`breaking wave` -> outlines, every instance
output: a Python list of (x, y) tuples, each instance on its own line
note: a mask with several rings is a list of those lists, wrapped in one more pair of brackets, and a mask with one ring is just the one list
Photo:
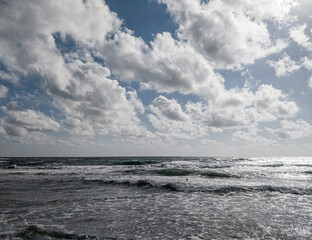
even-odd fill
[[(48, 237), (54, 239), (71, 239), (84, 240), (95, 239), (99, 239), (101, 238), (94, 237), (96, 236), (80, 235), (71, 233), (67, 233), (59, 231), (53, 230), (47, 230), (42, 228), (35, 225), (30, 225), (24, 230), (16, 235), (16, 237), (24, 239), (40, 239)], [(113, 239), (115, 238), (106, 238), (105, 239)]]
[(172, 191), (177, 192), (200, 192), (220, 194), (239, 193), (273, 192), (285, 194), (304, 195), (312, 195), (312, 188), (283, 187), (266, 185), (256, 186), (232, 186), (210, 187), (199, 187), (197, 188), (193, 186), (192, 188), (187, 187), (187, 183), (186, 185), (171, 183), (159, 183), (153, 182), (146, 180), (140, 180), (131, 182), (127, 180), (125, 181), (107, 180), (84, 180), (84, 183), (91, 184), (89, 183), (105, 184), (120, 185), (132, 187), (143, 187), (154, 188)]

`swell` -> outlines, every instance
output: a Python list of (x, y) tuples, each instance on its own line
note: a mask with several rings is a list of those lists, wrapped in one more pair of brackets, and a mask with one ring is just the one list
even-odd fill
[(120, 185), (132, 187), (140, 187), (151, 188), (155, 188), (173, 191), (180, 191), (176, 186), (170, 183), (162, 184), (163, 185), (158, 185), (154, 183), (150, 182), (146, 180), (139, 180), (134, 182), (128, 181), (123, 181), (105, 180), (83, 180), (83, 183), (86, 184), (98, 184), (103, 185), (101, 184), (107, 185), (105, 184), (112, 185)]
[(271, 168), (269, 167), (273, 168), (282, 167), (285, 165), (283, 164), (268, 164), (264, 165), (259, 165), (262, 167), (266, 167)]
[(312, 164), (294, 164), (294, 166), (301, 167), (312, 167)]
[(158, 173), (159, 175), (168, 176), (184, 176), (189, 175), (193, 173), (193, 171), (181, 169), (172, 168), (174, 169), (165, 169), (157, 171), (155, 172)]
[(154, 161), (148, 160), (142, 161), (137, 160), (133, 161), (125, 161), (118, 163), (118, 162), (113, 165), (127, 165), (125, 166), (130, 165), (147, 165), (160, 163), (158, 161)]
[(200, 175), (207, 178), (239, 178), (238, 176), (226, 173), (223, 173), (210, 171), (208, 172), (200, 172)]
[(284, 194), (304, 195), (312, 195), (312, 189), (310, 188), (297, 188), (281, 187), (266, 185), (262, 185), (264, 186), (251, 186), (253, 187), (248, 186), (244, 187), (232, 186), (224, 187), (212, 190), (208, 190), (208, 192), (219, 193), (219, 194), (232, 193), (239, 193), (258, 192), (274, 192)]
[(201, 171), (191, 170), (176, 168), (170, 168), (166, 169), (155, 170), (139, 169), (134, 169), (122, 171), (122, 173), (140, 175), (155, 175), (153, 174), (170, 177), (179, 176), (195, 175), (200, 176), (207, 178), (239, 178), (239, 176), (223, 172), (211, 171)]
[(312, 188), (283, 187), (273, 186), (268, 185), (254, 186), (232, 186), (210, 187), (200, 187), (196, 188), (196, 187), (191, 188), (186, 185), (177, 185), (173, 183), (167, 183), (163, 184), (151, 182), (147, 180), (129, 181), (102, 180), (84, 180), (84, 184), (92, 184), (97, 183), (95, 184), (121, 185), (131, 187), (155, 188), (169, 191), (178, 192), (200, 192), (218, 194), (244, 193), (270, 192), (275, 193), (287, 194), (302, 195), (312, 195)]
[[(97, 236), (92, 236), (84, 234), (67, 233), (59, 230), (48, 230), (41, 227), (39, 227), (35, 225), (29, 225), (27, 228), (20, 232), (15, 235), (18, 239), (26, 239), (24, 240), (33, 239), (65, 239), (86, 240), (117, 240), (121, 238), (104, 236), (99, 237)], [(0, 235), (0, 237), (7, 237), (4, 239), (12, 239), (12, 235)]]
[[(47, 230), (39, 227), (35, 225), (30, 225), (24, 230), (17, 234), (16, 237), (24, 239), (38, 239), (42, 238), (46, 239), (48, 237), (54, 239), (73, 239), (82, 240), (95, 239), (99, 239), (99, 238), (92, 236), (84, 235), (80, 235), (71, 233), (67, 233), (59, 231), (53, 230)], [(105, 238), (108, 239), (115, 239), (113, 238)]]

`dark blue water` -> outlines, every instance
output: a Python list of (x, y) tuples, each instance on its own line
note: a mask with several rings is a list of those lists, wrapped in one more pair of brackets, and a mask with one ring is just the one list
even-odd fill
[(312, 239), (312, 158), (202, 158), (164, 157), (122, 157), (118, 158), (0, 158), (0, 239)]

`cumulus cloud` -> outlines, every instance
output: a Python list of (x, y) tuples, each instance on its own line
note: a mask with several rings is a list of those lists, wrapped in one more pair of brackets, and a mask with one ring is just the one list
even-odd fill
[(263, 85), (259, 87), (259, 90), (255, 94), (255, 106), (259, 114), (258, 117), (259, 119), (274, 120), (281, 117), (283, 118), (292, 117), (299, 111), (299, 108), (295, 102), (288, 100), (286, 95), (280, 90), (274, 88), (270, 85)]
[[(299, 111), (299, 107), (283, 92), (268, 85), (263, 85), (252, 91), (249, 87), (226, 89), (224, 78), (217, 72), (217, 68), (236, 69), (277, 52), (286, 47), (286, 43), (271, 36), (267, 26), (268, 22), (280, 25), (292, 20), (288, 13), (296, 5), (293, 0), (258, 1), (240, 0), (235, 3), (223, 0), (201, 1), (183, 0), (179, 1), (158, 0), (168, 5), (168, 10), (179, 26), (176, 38), (167, 32), (157, 34), (149, 45), (124, 26), (116, 14), (110, 11), (103, 0), (78, 1), (74, 0), (44, 2), (39, 0), (31, 0), (24, 2), (13, 0), (0, 3), (0, 61), (6, 71), (0, 69), (0, 79), (18, 85), (18, 79), (28, 80), (34, 76), (38, 88), (51, 97), (51, 104), (60, 111), (61, 118), (58, 122), (54, 119), (33, 108), (24, 110), (15, 102), (11, 102), (3, 109), (5, 116), (0, 119), (0, 134), (17, 139), (25, 138), (50, 141), (47, 132), (64, 130), (73, 136), (81, 136), (83, 140), (108, 134), (126, 139), (165, 139), (186, 140), (206, 136), (212, 132), (221, 132), (225, 129), (237, 129), (279, 119), (293, 117)], [(198, 102), (189, 102), (183, 105), (177, 100), (167, 95), (178, 92), (183, 95), (194, 94), (199, 97)], [(159, 96), (144, 106), (138, 96), (137, 91), (154, 90)], [(284, 69), (280, 74), (288, 74), (298, 68), (287, 54), (279, 63)], [(153, 133), (148, 130), (141, 121), (145, 116), (152, 125)], [(7, 95), (8, 89), (0, 84), (0, 97)], [(127, 83), (137, 81), (140, 89), (132, 89)], [(67, 47), (70, 38), (72, 49), (62, 49)], [(309, 64), (307, 59), (302, 61), (308, 69)], [(272, 67), (278, 67), (278, 63), (271, 61)], [(236, 138), (243, 137), (243, 131)]]
[(311, 71), (312, 69), (312, 59), (307, 57), (306, 55), (305, 57), (301, 58), (301, 62), (303, 67), (304, 67), (308, 70)]
[(171, 120), (178, 121), (184, 121), (187, 119), (187, 115), (183, 112), (181, 106), (177, 103), (175, 99), (170, 100), (163, 96), (160, 96), (155, 99), (154, 99), (152, 104), (150, 108), (152, 109), (150, 110), (159, 115), (163, 116)]
[(290, 10), (296, 5), (296, 1), (292, 0), (283, 0), (273, 1), (265, 0), (254, 2), (246, 0), (241, 0), (234, 3), (230, 1), (218, 0), (211, 1), (187, 0), (178, 1), (170, 0), (159, 0), (159, 2), (167, 4), (168, 10), (179, 25), (177, 33), (179, 39), (185, 40), (205, 56), (215, 63), (218, 68), (233, 68), (241, 67), (242, 64), (252, 64), (255, 60), (280, 51), (288, 45), (281, 40), (272, 41), (271, 37), (266, 25), (265, 21), (271, 21), (277, 23), (281, 23), (287, 21)]
[(7, 107), (2, 107), (2, 111), (6, 114), (4, 117), (0, 118), (0, 134), (7, 138), (17, 142), (21, 142), (25, 143), (34, 141), (38, 143), (45, 141), (48, 143), (53, 143), (53, 140), (46, 135), (47, 132), (55, 132), (60, 129), (60, 125), (53, 119), (40, 112), (29, 109), (24, 110), (15, 102), (10, 102)]
[[(91, 136), (95, 128), (98, 134), (130, 135), (140, 135), (145, 134), (145, 128), (140, 125), (140, 121), (137, 117), (135, 108), (143, 111), (143, 107), (133, 91), (127, 92), (125, 88), (120, 86), (118, 82), (110, 78), (111, 73), (109, 69), (94, 61), (90, 52), (104, 45), (112, 34), (118, 31), (122, 22), (115, 13), (111, 12), (105, 2), (98, 0), (81, 1), (71, 0), (62, 1), (62, 3), (52, 1), (47, 3), (37, 0), (32, 0), (25, 3), (18, 1), (8, 1), (2, 4), (0, 11), (2, 26), (0, 30), (0, 61), (4, 63), (6, 68), (15, 76), (40, 76), (39, 87), (43, 88), (49, 95), (53, 97), (54, 105), (61, 110), (66, 117), (62, 125), (65, 130), (73, 134)], [(59, 50), (56, 41), (56, 33), (60, 38), (61, 44), (64, 44), (69, 36), (78, 45), (78, 49), (65, 54)], [(9, 73), (2, 73), (1, 77), (10, 80)], [(73, 130), (73, 126), (77, 126), (77, 130)]]
[(244, 119), (247, 115), (241, 115), (242, 111), (237, 112), (211, 108), (207, 103), (202, 102), (192, 103), (194, 102), (189, 102), (182, 107), (175, 99), (168, 99), (164, 96), (156, 97), (148, 109), (153, 113), (148, 115), (149, 120), (158, 131), (167, 136), (170, 134), (176, 138), (183, 138), (187, 139), (192, 138), (196, 138), (207, 135), (211, 132), (221, 132), (225, 129), (229, 128), (233, 128), (247, 124), (248, 119)]
[(293, 40), (299, 45), (305, 48), (310, 51), (312, 51), (312, 43), (310, 39), (305, 33), (306, 27), (307, 27), (306, 24), (302, 24), (304, 25), (301, 25), (294, 27), (290, 29), (290, 35)]
[(234, 91), (224, 92), (223, 99), (217, 99), (213, 102), (209, 102), (202, 101), (194, 103), (190, 102), (182, 106), (174, 99), (168, 99), (162, 96), (155, 98), (149, 108), (152, 113), (149, 115), (149, 119), (153, 126), (160, 131), (168, 133), (183, 133), (187, 132), (191, 136), (200, 136), (214, 132), (221, 132), (226, 129), (237, 129), (245, 127), (256, 126), (258, 123), (274, 121), (280, 118), (289, 118), (294, 116), (300, 110), (295, 102), (289, 100), (287, 96), (280, 90), (274, 88), (270, 85), (261, 85), (255, 93), (246, 88), (239, 91)]
[(72, 135), (85, 136), (94, 136), (94, 132), (93, 128), (90, 123), (86, 122), (87, 121), (82, 121), (79, 119), (69, 117), (66, 120), (62, 121), (62, 126), (64, 130), (72, 134)]
[(187, 114), (183, 111), (180, 104), (174, 99), (168, 99), (164, 96), (160, 96), (155, 98), (149, 108), (151, 112), (148, 116), (149, 120), (157, 131), (159, 131), (168, 134), (168, 133), (181, 134), (181, 132), (185, 133), (190, 126), (187, 124), (188, 118)]
[(312, 76), (311, 76), (308, 82), (308, 85), (311, 89), (312, 87)]
[(292, 121), (282, 120), (281, 123), (281, 128), (274, 129), (268, 128), (266, 128), (266, 132), (267, 131), (282, 139), (295, 139), (310, 136), (312, 135), (312, 126), (308, 123), (305, 121), (301, 119), (300, 119), (296, 121)]
[(211, 63), (189, 45), (187, 43), (178, 41), (173, 38), (170, 33), (157, 34), (155, 38), (151, 43), (151, 47), (147, 46), (142, 39), (134, 37), (131, 32), (120, 33), (103, 48), (97, 55), (103, 58), (110, 69), (124, 81), (140, 81), (141, 89), (152, 89), (160, 92), (171, 93), (177, 91), (185, 94), (194, 93), (204, 95), (207, 97), (212, 97), (220, 91), (223, 87), (223, 78), (215, 72)]
[(273, 68), (274, 68), (277, 77), (281, 77), (290, 75), (292, 72), (296, 71), (301, 68), (301, 65), (298, 64), (294, 61), (293, 61), (289, 55), (285, 53), (282, 58), (276, 61), (270, 60), (266, 61), (267, 64)]
[(0, 98), (5, 98), (6, 97), (8, 92), (8, 88), (0, 84)]
[[(113, 72), (120, 75), (120, 78), (126, 81), (132, 81), (141, 80), (141, 89), (151, 89), (161, 92), (171, 93), (177, 91), (185, 94), (194, 93), (204, 98), (206, 102), (202, 104), (210, 111), (199, 109), (205, 112), (200, 114), (203, 118), (200, 124), (217, 129), (244, 126), (251, 122), (274, 120), (280, 117), (289, 117), (294, 115), (298, 110), (297, 105), (293, 102), (289, 102), (281, 92), (271, 87), (261, 87), (255, 95), (249, 88), (226, 90), (224, 86), (224, 80), (221, 75), (215, 73), (210, 62), (206, 59), (187, 43), (176, 40), (168, 33), (158, 34), (151, 44), (151, 48), (147, 47), (141, 39), (135, 38), (127, 33), (118, 36), (117, 40), (112, 40), (107, 51), (102, 52), (102, 58), (110, 53), (110, 58), (107, 58), (106, 62)], [(261, 101), (260, 94), (271, 90), (273, 105), (260, 109)], [(157, 101), (164, 100), (162, 96), (159, 98), (155, 99), (151, 108), (158, 116), (161, 111), (155, 111), (160, 106), (154, 106)], [(159, 126), (159, 122), (164, 118), (158, 118), (156, 122), (154, 115), (149, 119)], [(184, 119), (179, 115), (174, 115), (171, 111), (170, 114), (178, 119)], [(131, 45), (129, 53), (127, 44)], [(271, 106), (275, 107), (270, 109)]]
[(84, 63), (79, 60), (75, 60), (68, 65), (68, 68), (72, 76), (74, 76), (69, 87), (64, 91), (55, 92), (56, 100), (60, 108), (71, 117), (86, 121), (96, 129), (98, 133), (104, 134), (129, 135), (127, 134), (139, 135), (144, 134), (145, 128), (138, 126), (140, 125), (140, 121), (137, 117), (135, 109), (136, 108), (143, 112), (142, 105), (137, 98), (136, 93), (132, 91), (127, 92), (125, 88), (121, 87), (117, 81), (108, 78), (110, 71), (105, 67), (93, 62)]
[(12, 72), (5, 72), (1, 70), (0, 71), (0, 79), (3, 80), (14, 83), (16, 84), (18, 81), (18, 77)]
[(265, 145), (269, 145), (271, 146), (277, 142), (273, 140), (265, 138), (265, 137), (260, 135), (259, 133), (259, 129), (255, 128), (249, 128), (244, 131), (245, 130), (240, 130), (233, 133), (232, 137), (232, 141), (246, 144), (251, 145), (257, 146), (261, 145), (261, 146)]

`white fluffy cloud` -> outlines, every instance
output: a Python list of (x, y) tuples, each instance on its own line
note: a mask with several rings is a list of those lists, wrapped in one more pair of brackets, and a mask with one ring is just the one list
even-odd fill
[(36, 142), (40, 142), (39, 137), (47, 138), (45, 134), (46, 132), (57, 131), (60, 129), (60, 125), (53, 119), (49, 117), (38, 111), (35, 111), (30, 109), (24, 110), (15, 102), (10, 102), (7, 107), (2, 107), (2, 111), (6, 114), (3, 118), (0, 118), (0, 133), (7, 138), (20, 142), (25, 142), (26, 139), (39, 140)]
[(0, 98), (5, 98), (6, 97), (8, 92), (8, 88), (0, 84)]
[(64, 130), (72, 134), (72, 135), (85, 136), (94, 136), (94, 130), (91, 124), (85, 121), (82, 121), (79, 119), (69, 117), (66, 120), (62, 121), (62, 126)]
[(204, 1), (183, 0), (179, 1), (171, 0), (159, 0), (159, 2), (167, 4), (168, 10), (179, 25), (178, 34), (179, 39), (185, 40), (205, 56), (215, 63), (219, 68), (226, 68), (241, 67), (242, 64), (252, 64), (255, 60), (280, 51), (288, 45), (280, 39), (272, 41), (270, 34), (264, 21), (272, 21), (277, 23), (281, 23), (287, 20), (290, 10), (296, 5), (296, 1), (292, 0), (280, 0), (274, 1), (266, 0), (256, 1), (242, 0), (234, 2), (222, 0)]
[(277, 77), (280, 77), (287, 76), (291, 73), (299, 69), (300, 69), (301, 65), (299, 65), (294, 61), (292, 60), (288, 54), (284, 54), (282, 58), (276, 61), (270, 60), (266, 61), (267, 64), (273, 68), (274, 68)]
[(240, 130), (236, 132), (232, 135), (232, 140), (235, 142), (244, 143), (244, 145), (248, 144), (249, 145), (253, 145), (257, 147), (260, 145), (261, 146), (265, 146), (276, 144), (276, 141), (272, 140), (273, 139), (268, 139), (264, 137), (259, 134), (259, 129), (255, 128), (250, 128), (245, 131), (244, 130)]
[(312, 76), (311, 76), (308, 82), (308, 85), (311, 89), (312, 87)]
[(120, 33), (103, 48), (105, 49), (98, 53), (100, 57), (104, 58), (107, 65), (110, 69), (124, 81), (140, 81), (141, 85), (141, 89), (152, 89), (161, 92), (171, 93), (177, 91), (185, 94), (194, 93), (204, 95), (209, 98), (213, 96), (222, 90), (224, 81), (222, 77), (214, 71), (212, 64), (185, 42), (181, 42), (176, 40), (167, 32), (157, 35), (149, 48), (142, 39), (134, 37), (131, 33)]
[(187, 120), (187, 116), (182, 110), (181, 106), (177, 103), (175, 99), (170, 100), (163, 96), (160, 96), (153, 100), (153, 103), (150, 108), (152, 109), (150, 110), (159, 115), (163, 116), (171, 120), (178, 121), (185, 121)]
[(225, 129), (232, 129), (246, 127), (255, 126), (259, 123), (273, 121), (282, 118), (287, 118), (292, 117), (300, 110), (294, 101), (289, 101), (287, 95), (269, 85), (261, 85), (257, 91), (253, 93), (248, 89), (244, 89), (240, 91), (233, 91), (224, 93), (225, 98), (210, 104), (206, 102), (199, 102), (195, 103), (189, 102), (183, 107), (174, 99), (168, 99), (162, 96), (155, 98), (149, 109), (153, 113), (149, 115), (149, 119), (153, 126), (160, 131), (168, 133), (183, 133), (188, 132), (190, 136), (199, 136), (207, 134), (210, 132), (221, 132)]
[(306, 55), (305, 57), (301, 58), (301, 62), (303, 67), (304, 67), (308, 70), (311, 71), (312, 69), (312, 59), (307, 57)]
[[(286, 94), (270, 85), (264, 85), (252, 90), (248, 87), (229, 89), (225, 87), (225, 80), (217, 69), (237, 69), (285, 48), (287, 43), (271, 35), (268, 25), (272, 23), (279, 27), (293, 19), (289, 14), (297, 2), (293, 0), (261, 0), (256, 2), (249, 0), (239, 0), (235, 2), (224, 0), (201, 1), (197, 0), (158, 0), (167, 5), (169, 11), (178, 25), (177, 35), (173, 37), (171, 33), (165, 32), (157, 34), (148, 46), (142, 38), (135, 37), (133, 32), (122, 25), (122, 21), (108, 7), (103, 0), (74, 0), (54, 1), (30, 0), (26, 2), (16, 0), (0, 2), (0, 62), (5, 66), (0, 72), (0, 79), (18, 85), (35, 76), (37, 87), (51, 97), (51, 104), (60, 111), (60, 117), (58, 121), (36, 110), (34, 106), (27, 106), (26, 110), (20, 108), (17, 103), (12, 102), (3, 108), (4, 115), (0, 120), (0, 134), (15, 139), (29, 138), (40, 142), (40, 138), (51, 141), (46, 133), (62, 130), (87, 142), (92, 138), (107, 135), (119, 136), (119, 142), (129, 138), (135, 142), (149, 140), (188, 140), (209, 135), (212, 132), (221, 132), (227, 129), (240, 129), (255, 126), (259, 123), (294, 117), (300, 108)], [(278, 76), (287, 75), (301, 67), (285, 55), (278, 62), (268, 61), (269, 65), (275, 68)], [(193, 94), (198, 97), (198, 102), (189, 102), (183, 105), (171, 96), (172, 92), (184, 95)], [(157, 97), (150, 103), (142, 104), (137, 91), (153, 90)], [(256, 138), (257, 132), (248, 132), (240, 131), (233, 135), (233, 139)], [(66, 46), (69, 38), (75, 46), (69, 51), (61, 51), (59, 44)], [(7, 96), (8, 89), (0, 84), (0, 98)], [(309, 60), (306, 56), (301, 62), (306, 68), (311, 69)], [(301, 36), (301, 44), (309, 49), (308, 40)], [(151, 122), (153, 134), (146, 128)], [(136, 82), (134, 90), (128, 82)], [(102, 62), (94, 60), (94, 56), (98, 57)], [(259, 136), (258, 141), (266, 141)]]
[(12, 82), (16, 84), (18, 81), (18, 77), (12, 72), (5, 72), (1, 70), (0, 71), (0, 79), (3, 80), (10, 82)]
[(294, 27), (290, 29), (290, 35), (293, 40), (299, 45), (305, 48), (310, 51), (312, 51), (312, 43), (310, 39), (305, 33), (306, 27), (307, 27), (306, 24), (302, 24), (304, 25), (301, 25)]
[[(55, 92), (54, 95), (58, 105), (69, 117), (64, 123), (70, 133), (75, 133), (68, 125), (75, 123), (80, 130), (77, 133), (81, 131), (83, 132), (78, 134), (92, 135), (92, 126), (99, 134), (130, 135), (140, 135), (145, 134), (145, 129), (140, 126), (140, 122), (136, 114), (135, 108), (139, 108), (142, 112), (142, 105), (138, 99), (134, 91), (127, 92), (125, 88), (121, 87), (117, 81), (109, 79), (110, 71), (105, 67), (93, 62), (84, 63), (78, 59), (68, 64), (68, 68), (73, 78), (69, 87), (64, 91)], [(72, 121), (74, 117), (77, 121)]]
[[(129, 33), (123, 33), (110, 42), (109, 48), (100, 54), (104, 58), (109, 54), (105, 61), (115, 74), (119, 74), (120, 78), (126, 81), (132, 81), (141, 80), (141, 89), (153, 89), (159, 92), (171, 93), (177, 91), (185, 94), (192, 93), (199, 95), (205, 99), (203, 105), (199, 109), (201, 117), (200, 123), (196, 122), (196, 127), (201, 126), (218, 129), (244, 126), (247, 124), (262, 121), (270, 121), (275, 120), (280, 117), (288, 117), (293, 116), (298, 111), (298, 107), (294, 102), (288, 101), (285, 95), (280, 91), (275, 89), (271, 86), (263, 86), (254, 94), (248, 89), (236, 89), (226, 90), (224, 86), (224, 80), (221, 75), (214, 72), (213, 67), (209, 61), (191, 47), (188, 43), (175, 40), (169, 33), (158, 34), (152, 43), (150, 49), (142, 40), (134, 37)], [(167, 121), (166, 115), (157, 103), (164, 101), (164, 97), (160, 96), (159, 98), (155, 99), (151, 109), (159, 117), (151, 116), (149, 118), (156, 127), (168, 125), (167, 123), (161, 124), (162, 120)], [(166, 112), (177, 119), (185, 119), (180, 106), (174, 109), (179, 109), (180, 115), (176, 112)], [(173, 105), (172, 100), (165, 100), (167, 104)], [(264, 101), (268, 101), (271, 103), (264, 107)], [(192, 120), (189, 126), (193, 125)], [(178, 103), (174, 102), (175, 107)]]
[(292, 117), (300, 110), (295, 102), (287, 100), (287, 96), (280, 90), (274, 88), (270, 85), (262, 85), (259, 89), (255, 94), (255, 105), (257, 110), (259, 114), (259, 119), (266, 119), (267, 121), (271, 120), (275, 120), (281, 117), (287, 118), (288, 117)]
[[(24, 3), (17, 1), (8, 1), (1, 6), (0, 13), (2, 23), (0, 29), (0, 59), (11, 72), (17, 76), (27, 76), (40, 75), (42, 80), (38, 85), (53, 97), (54, 103), (63, 113), (66, 117), (62, 125), (64, 129), (73, 134), (92, 136), (94, 131), (100, 134), (129, 135), (140, 135), (145, 134), (145, 128), (140, 125), (140, 120), (137, 118), (135, 108), (143, 108), (133, 91), (127, 93), (125, 88), (121, 87), (117, 81), (110, 79), (110, 70), (100, 64), (93, 61), (89, 50), (99, 48), (106, 43), (108, 35), (115, 33), (120, 28), (121, 20), (109, 10), (105, 2), (98, 0), (81, 1), (69, 0), (60, 2), (54, 1), (45, 2), (38, 0), (32, 0)], [(61, 41), (65, 41), (68, 35), (79, 45), (79, 51), (64, 55), (58, 50), (55, 40), (56, 33), (60, 34)], [(2, 73), (2, 78), (10, 81), (9, 73)], [(77, 129), (73, 130), (74, 125)]]
[(290, 138), (291, 139), (295, 139), (310, 136), (312, 135), (312, 126), (308, 123), (305, 121), (301, 119), (294, 121), (281, 120), (281, 128), (276, 129), (266, 128), (267, 131), (273, 134), (279, 138), (286, 139)]

